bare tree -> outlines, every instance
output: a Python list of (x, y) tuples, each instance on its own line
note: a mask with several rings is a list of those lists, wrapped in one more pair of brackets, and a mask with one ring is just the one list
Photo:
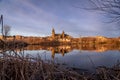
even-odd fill
[(4, 28), (3, 31), (5, 39), (8, 35), (9, 36), (11, 28), (9, 25), (6, 25), (2, 28)]
[(109, 18), (110, 18), (110, 22), (116, 22), (120, 24), (120, 0), (89, 0), (92, 4), (92, 10), (102, 11), (102, 12), (106, 13)]

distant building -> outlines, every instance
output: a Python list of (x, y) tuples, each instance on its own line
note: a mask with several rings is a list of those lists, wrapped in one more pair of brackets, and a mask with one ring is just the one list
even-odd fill
[(95, 37), (82, 37), (81, 40), (82, 43), (85, 44), (90, 44), (95, 43), (96, 39)]
[(108, 41), (107, 40), (107, 38), (102, 36), (96, 36), (97, 40), (97, 41), (102, 42)]
[(22, 36), (20, 35), (16, 35), (15, 38), (18, 39), (22, 39)]
[(52, 30), (52, 35), (51, 36), (52, 40), (64, 41), (63, 42), (65, 41), (68, 42), (70, 41), (72, 37), (67, 34), (66, 35), (64, 31), (63, 30), (62, 34), (56, 34), (54, 28)]
[(4, 36), (0, 35), (0, 39), (3, 39), (3, 37)]

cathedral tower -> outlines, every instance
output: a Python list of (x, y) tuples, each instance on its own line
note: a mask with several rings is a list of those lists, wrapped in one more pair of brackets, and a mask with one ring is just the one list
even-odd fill
[(66, 37), (65, 36), (64, 30), (62, 33), (62, 38)]
[(52, 32), (52, 37), (54, 40), (55, 36), (55, 31), (53, 27)]

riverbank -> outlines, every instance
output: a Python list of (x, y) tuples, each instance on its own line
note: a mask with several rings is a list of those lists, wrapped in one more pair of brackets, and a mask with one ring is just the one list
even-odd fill
[(71, 68), (66, 67), (63, 65), (59, 64), (59, 65), (54, 63), (54, 62), (46, 60), (47, 61), (43, 61), (39, 55), (35, 58), (29, 55), (26, 56), (22, 55), (17, 55), (17, 54), (14, 56), (4, 53), (2, 53), (3, 55), (0, 59), (0, 79), (3, 80), (119, 80), (120, 78), (120, 64), (119, 62), (114, 66), (110, 68), (104, 67), (102, 66), (97, 68), (95, 73), (86, 72), (85, 70), (85, 72), (79, 69), (79, 70)]
[(6, 40), (0, 40), (0, 49), (10, 49), (15, 48), (13, 49), (17, 48), (26, 47), (28, 44), (26, 42), (19, 40), (8, 41)]

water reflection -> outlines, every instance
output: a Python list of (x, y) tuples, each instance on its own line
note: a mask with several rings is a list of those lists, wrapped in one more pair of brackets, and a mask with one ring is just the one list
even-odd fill
[(44, 50), (51, 51), (51, 57), (54, 58), (55, 56), (55, 54), (61, 54), (63, 56), (68, 53), (74, 50), (85, 51), (87, 51), (92, 52), (90, 51), (94, 52), (98, 52), (96, 53), (102, 52), (100, 53), (111, 50), (114, 51), (112, 50), (117, 51), (117, 50), (120, 51), (120, 45), (112, 45), (108, 44), (110, 45), (101, 44), (99, 45), (67, 45), (53, 46), (48, 46), (34, 45), (30, 45), (24, 48), (24, 50)]
[[(37, 56), (38, 52), (41, 55), (46, 55), (46, 58), (49, 60), (53, 60), (57, 58), (58, 62), (60, 63), (64, 63), (70, 67), (74, 67), (79, 68), (91, 70), (95, 69), (98, 66), (109, 66), (109, 67), (114, 65), (119, 59), (120, 61), (119, 57), (120, 59), (120, 45), (103, 44), (97, 45), (83, 45), (77, 44), (79, 45), (67, 45), (51, 46), (34, 45), (30, 45), (25, 47), (18, 47), (9, 49), (1, 50), (1, 52), (4, 51), (10, 51), (7, 53), (18, 53), (23, 55), (26, 54), (30, 54), (36, 56)], [(43, 57), (42, 57), (43, 59), (45, 58)]]

